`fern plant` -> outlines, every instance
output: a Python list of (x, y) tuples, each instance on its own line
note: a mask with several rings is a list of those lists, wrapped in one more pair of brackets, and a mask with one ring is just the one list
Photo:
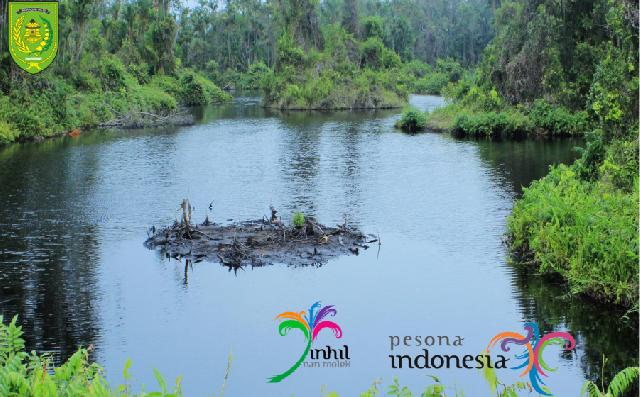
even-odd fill
[(89, 362), (89, 350), (80, 348), (62, 366), (54, 367), (50, 356), (24, 352), (25, 346), (22, 329), (17, 324), (17, 316), (7, 325), (3, 324), (3, 319), (0, 315), (0, 396), (23, 397), (46, 397), (50, 396), (87, 397), (130, 397), (134, 396), (143, 397), (179, 397), (183, 395), (178, 378), (174, 387), (169, 388), (159, 372), (153, 371), (161, 391), (148, 393), (144, 391), (137, 394), (130, 393), (130, 387), (128, 383), (131, 377), (129, 373), (131, 362), (127, 361), (123, 374), (127, 384), (112, 389), (104, 377), (102, 368), (98, 364)]
[(581, 396), (594, 397), (622, 397), (631, 388), (634, 383), (637, 384), (640, 373), (640, 367), (628, 367), (617, 373), (606, 388), (604, 384), (604, 369), (607, 361), (606, 357), (603, 356), (601, 383), (600, 387), (595, 383), (591, 381), (587, 381), (585, 382), (581, 391)]

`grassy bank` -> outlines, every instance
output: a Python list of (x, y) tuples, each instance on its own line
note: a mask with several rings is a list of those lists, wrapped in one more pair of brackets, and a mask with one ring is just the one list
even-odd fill
[(515, 106), (504, 103), (493, 90), (486, 94), (480, 94), (476, 87), (472, 92), (457, 96), (450, 94), (460, 89), (459, 85), (464, 83), (450, 84), (443, 90), (449, 102), (443, 107), (419, 114), (413, 111), (409, 114), (404, 113), (402, 117), (408, 123), (398, 123), (396, 127), (410, 132), (415, 118), (425, 119), (418, 130), (430, 130), (442, 132), (447, 132), (459, 137), (492, 138), (521, 138), (530, 136), (543, 137), (566, 137), (583, 135), (590, 127), (588, 115), (585, 111), (571, 111), (565, 107), (550, 103), (544, 99), (539, 99), (530, 104)]
[(66, 76), (51, 70), (36, 76), (26, 76), (20, 71), (16, 71), (17, 76), (13, 81), (7, 95), (0, 97), (0, 143), (7, 143), (18, 140), (38, 139), (63, 134), (71, 130), (94, 127), (102, 123), (125, 117), (134, 118), (138, 115), (149, 113), (160, 116), (169, 116), (183, 106), (200, 105), (230, 100), (230, 96), (201, 74), (188, 69), (178, 70), (174, 75), (134, 76), (118, 57), (105, 55), (101, 62), (86, 66), (86, 70)]
[[(584, 135), (587, 143), (579, 160), (571, 166), (560, 166), (552, 169), (549, 175), (525, 189), (522, 199), (517, 201), (508, 222), (508, 233), (511, 249), (517, 260), (542, 272), (559, 275), (566, 280), (572, 293), (588, 295), (604, 302), (619, 304), (638, 310), (638, 100), (637, 52), (638, 30), (629, 16), (627, 4), (614, 1), (594, 1), (575, 6), (574, 13), (582, 18), (596, 23), (575, 25), (565, 9), (559, 9), (551, 2), (532, 7), (526, 2), (505, 2), (497, 12), (498, 27), (496, 37), (486, 49), (483, 61), (474, 73), (467, 73), (457, 82), (448, 84), (442, 90), (450, 104), (427, 114), (421, 114), (413, 109), (406, 110), (397, 126), (405, 130), (430, 129), (448, 131), (457, 136), (484, 138), (520, 138), (534, 135), (558, 137)], [(557, 33), (549, 35), (540, 27), (546, 24)], [(530, 35), (518, 35), (518, 31), (530, 31)], [(524, 65), (535, 65), (525, 72)]]
[(566, 280), (573, 293), (585, 294), (604, 301), (629, 306), (637, 305), (638, 301), (638, 192), (637, 183), (632, 192), (626, 192), (601, 181), (581, 181), (573, 167), (560, 166), (553, 169), (549, 175), (526, 188), (522, 199), (517, 202), (508, 221), (512, 249), (520, 261), (538, 267), (541, 273), (559, 274)]
[[(571, 133), (571, 125), (579, 125), (585, 133), (587, 143), (579, 160), (570, 166), (555, 167), (546, 177), (530, 186), (516, 204), (508, 223), (512, 251), (529, 266), (533, 266), (541, 272), (558, 274), (566, 280), (572, 292), (591, 296), (605, 302), (620, 304), (638, 311), (638, 181), (638, 31), (629, 18), (627, 6), (621, 2), (607, 2), (606, 14), (600, 14), (597, 3), (575, 11), (583, 17), (601, 21), (602, 25), (574, 25), (567, 21), (567, 29), (594, 29), (580, 34), (601, 39), (595, 43), (573, 42), (578, 35), (562, 36), (552, 43), (551, 48), (568, 46), (576, 51), (567, 55), (566, 70), (558, 63), (544, 64), (543, 73), (560, 75), (553, 85), (543, 85), (530, 93), (543, 92), (560, 106), (574, 109), (573, 114), (555, 109), (551, 113), (534, 110), (539, 100), (534, 101), (530, 118), (558, 130)], [(540, 8), (528, 16), (524, 10), (504, 28), (520, 23), (527, 24), (531, 18), (546, 18), (558, 10)], [(500, 47), (514, 45), (512, 38), (498, 34), (497, 40)], [(508, 96), (523, 101), (522, 94), (502, 86)], [(497, 65), (488, 65), (487, 69), (496, 71)]]

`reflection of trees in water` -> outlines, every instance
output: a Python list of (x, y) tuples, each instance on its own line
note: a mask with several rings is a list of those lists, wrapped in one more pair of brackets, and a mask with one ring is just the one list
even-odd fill
[(305, 123), (301, 125), (294, 123), (287, 123), (286, 135), (283, 144), (284, 148), (279, 160), (284, 178), (287, 183), (287, 196), (290, 207), (285, 209), (290, 213), (297, 209), (312, 214), (316, 213), (317, 208), (316, 203), (318, 193), (317, 184), (317, 179), (320, 169), (320, 148), (322, 132), (322, 123)]
[(97, 321), (94, 310), (96, 289), (96, 225), (86, 224), (84, 191), (95, 179), (91, 171), (97, 169), (96, 158), (91, 151), (80, 151), (63, 162), (59, 161), (57, 148), (76, 143), (69, 140), (53, 140), (35, 145), (16, 146), (0, 153), (0, 196), (3, 204), (0, 208), (0, 313), (7, 319), (17, 314), (24, 331), (29, 349), (52, 350), (66, 358), (80, 346), (94, 343), (97, 333)]
[(220, 119), (239, 119), (244, 120), (265, 118), (265, 110), (261, 105), (261, 99), (258, 92), (255, 96), (235, 98), (233, 102), (190, 108), (195, 118), (198, 123), (205, 123)]
[(361, 217), (359, 212), (362, 201), (361, 198), (361, 149), (362, 133), (361, 129), (362, 125), (353, 123), (348, 126), (345, 130), (341, 130), (337, 146), (341, 153), (337, 156), (343, 184), (343, 208), (349, 222), (357, 225)]
[(508, 191), (513, 191), (516, 195), (520, 195), (523, 187), (528, 186), (532, 181), (540, 178), (547, 174), (550, 165), (559, 163), (570, 164), (579, 156), (574, 147), (583, 145), (583, 140), (575, 138), (576, 139), (529, 139), (521, 141), (507, 140), (496, 141), (492, 140), (476, 140), (480, 157), (486, 165), (495, 171), (497, 182)]
[[(372, 117), (388, 117), (389, 112), (364, 112), (340, 112), (328, 114), (321, 112), (283, 112), (281, 122), (286, 126), (289, 133), (286, 137), (281, 162), (284, 180), (288, 188), (288, 196), (292, 198), (292, 210), (296, 208), (312, 212), (317, 210), (318, 199), (328, 200), (340, 209), (340, 215), (346, 215), (349, 221), (357, 223), (361, 201), (362, 135)], [(322, 183), (339, 180), (336, 185), (327, 186)], [(323, 177), (322, 173), (332, 173), (339, 174)]]
[[(526, 320), (538, 322), (543, 333), (565, 326), (576, 338), (577, 349), (583, 353), (580, 364), (587, 377), (599, 384), (602, 371), (602, 354), (606, 355), (608, 362), (605, 368), (605, 382), (610, 381), (616, 372), (629, 366), (638, 365), (637, 318), (622, 321), (625, 311), (620, 308), (602, 305), (585, 298), (572, 297), (564, 284), (531, 273), (517, 266), (513, 274), (513, 283), (523, 316)], [(573, 354), (567, 354), (566, 358), (574, 359)]]

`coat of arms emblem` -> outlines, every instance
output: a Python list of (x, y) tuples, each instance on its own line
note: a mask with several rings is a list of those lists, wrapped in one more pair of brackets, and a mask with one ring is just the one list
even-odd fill
[(58, 49), (58, 2), (9, 1), (9, 25), (8, 29), (9, 43), (9, 51), (16, 64), (28, 73), (35, 74), (40, 72), (48, 67), (56, 57)]

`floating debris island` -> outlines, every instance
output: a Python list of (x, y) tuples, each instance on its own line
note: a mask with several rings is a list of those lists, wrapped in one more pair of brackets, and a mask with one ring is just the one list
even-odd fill
[(294, 214), (294, 225), (285, 225), (271, 206), (271, 217), (237, 223), (219, 224), (210, 221), (208, 216), (202, 224), (191, 224), (191, 206), (187, 200), (183, 200), (181, 207), (182, 211), (182, 220), (168, 227), (157, 230), (152, 227), (144, 246), (150, 249), (159, 249), (164, 256), (178, 259), (184, 257), (195, 262), (206, 260), (217, 262), (232, 269), (236, 269), (246, 266), (261, 266), (279, 263), (297, 266), (325, 264), (329, 259), (343, 255), (358, 255), (360, 251), (368, 249), (370, 244), (379, 243), (379, 239), (373, 235), (368, 236), (344, 223), (335, 227), (329, 227), (321, 224), (311, 217), (306, 217), (300, 213)]

